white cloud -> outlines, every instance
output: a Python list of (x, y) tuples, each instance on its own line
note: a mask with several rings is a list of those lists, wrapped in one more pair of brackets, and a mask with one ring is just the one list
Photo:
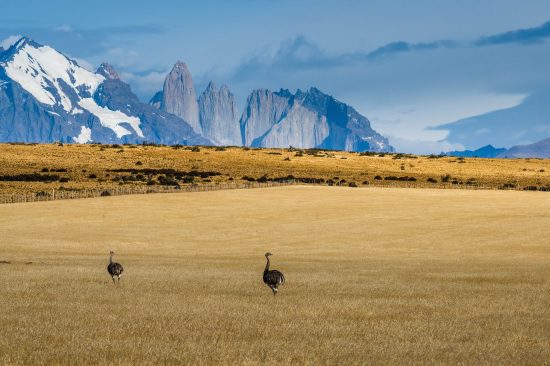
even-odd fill
[[(512, 94), (474, 93), (462, 95), (445, 95), (439, 97), (435, 96), (423, 100), (411, 101), (393, 106), (383, 106), (370, 108), (365, 111), (377, 131), (385, 135), (392, 136), (400, 141), (436, 142), (445, 140), (449, 133), (444, 130), (433, 130), (429, 128), (501, 109), (510, 108), (518, 105), (525, 99), (526, 95)], [(433, 146), (439, 148), (439, 144)]]
[(145, 74), (141, 75), (128, 72), (124, 72), (120, 73), (121, 79), (126, 82), (132, 85), (133, 91), (140, 96), (146, 101), (155, 93), (161, 89), (167, 74), (167, 72), (152, 71)]
[(438, 154), (442, 152), (457, 151), (465, 150), (465, 147), (461, 144), (451, 143), (445, 140), (439, 141), (434, 141), (412, 140), (404, 139), (399, 137), (395, 137), (389, 136), (389, 140), (391, 145), (395, 147), (396, 151), (403, 153), (409, 153), (426, 155), (431, 154)]
[(3, 48), (7, 50), (10, 47), (22, 37), (21, 35), (11, 35), (0, 42), (0, 46)]
[(61, 32), (66, 32), (66, 33), (74, 31), (72, 30), (74, 29), (70, 26), (65, 24), (60, 26), (59, 26), (53, 29), (56, 31)]

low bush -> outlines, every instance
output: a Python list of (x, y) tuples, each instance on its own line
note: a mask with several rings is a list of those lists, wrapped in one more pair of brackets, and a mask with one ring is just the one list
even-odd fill
[(0, 176), (0, 181), (13, 181), (34, 182), (51, 182), (60, 181), (60, 176), (56, 175), (32, 173), (30, 174), (24, 174), (8, 175)]

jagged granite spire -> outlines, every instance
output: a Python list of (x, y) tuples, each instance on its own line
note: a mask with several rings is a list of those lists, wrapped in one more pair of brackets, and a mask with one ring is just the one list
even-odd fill
[(198, 102), (199, 108), (200, 120), (203, 136), (209, 139), (218, 145), (222, 145), (226, 146), (231, 145), (242, 145), (242, 140), (241, 136), (237, 110), (234, 96), (225, 84), (219, 90), (214, 83), (210, 82), (206, 89), (201, 95)]
[(165, 81), (162, 93), (162, 99), (160, 103), (160, 109), (184, 119), (193, 129), (197, 133), (202, 134), (200, 123), (198, 105), (192, 77), (186, 64), (179, 60), (168, 75)]
[(111, 80), (120, 80), (120, 76), (119, 75), (116, 71), (111, 64), (104, 62), (99, 67), (96, 72), (96, 73), (101, 75), (105, 77), (106, 79)]
[(370, 121), (352, 108), (315, 88), (311, 89), (305, 92), (299, 90), (295, 95), (285, 89), (275, 93), (264, 89), (254, 90), (247, 100), (247, 104), (240, 121), (244, 144), (248, 146), (265, 147), (286, 147), (291, 146), (305, 148), (318, 148), (353, 151), (389, 151), (393, 150), (386, 139), (371, 128)]

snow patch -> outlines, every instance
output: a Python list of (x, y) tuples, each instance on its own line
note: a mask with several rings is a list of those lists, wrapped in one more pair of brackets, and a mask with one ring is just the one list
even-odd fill
[(141, 122), (139, 118), (129, 116), (120, 111), (113, 111), (107, 108), (99, 106), (92, 98), (84, 98), (78, 103), (81, 107), (87, 110), (94, 115), (100, 120), (101, 125), (114, 131), (118, 138), (131, 134), (129, 130), (120, 125), (125, 122), (130, 125), (139, 137), (144, 137), (143, 133), (140, 128), (140, 124)]
[[(36, 47), (26, 44), (14, 55), (13, 59), (5, 64), (6, 75), (21, 85), (24, 89), (30, 93), (40, 102), (44, 104), (51, 105), (61, 104), (65, 111), (70, 112), (73, 107), (71, 100), (65, 93), (61, 87), (60, 80), (61, 80), (74, 90), (77, 95), (79, 95), (79, 89), (87, 90), (91, 95), (104, 80), (102, 76), (93, 73), (79, 66), (73, 61), (67, 58), (49, 46)], [(50, 89), (52, 85), (60, 99), (58, 101)]]
[(81, 130), (80, 134), (76, 137), (73, 137), (74, 142), (80, 144), (84, 144), (90, 142), (92, 142), (91, 136), (92, 130), (89, 128), (85, 126), (81, 126)]

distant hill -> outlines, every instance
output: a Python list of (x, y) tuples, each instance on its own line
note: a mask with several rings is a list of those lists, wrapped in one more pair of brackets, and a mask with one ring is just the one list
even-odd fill
[(550, 158), (550, 138), (548, 138), (533, 144), (525, 145), (521, 145), (515, 146), (504, 152), (497, 157), (506, 158)]
[(504, 148), (496, 148), (491, 145), (488, 145), (483, 147), (476, 150), (452, 151), (445, 154), (449, 156), (466, 157), (492, 158), (494, 158), (506, 152), (508, 150)]
[(467, 118), (451, 123), (435, 127), (434, 130), (445, 130), (449, 132), (446, 140), (452, 143), (459, 143), (469, 150), (473, 150), (480, 146), (484, 146), (489, 143), (495, 146), (501, 146), (507, 148), (517, 145), (523, 145), (533, 143), (544, 138), (550, 137), (550, 90), (541, 90), (529, 96), (520, 104), (514, 107)]

